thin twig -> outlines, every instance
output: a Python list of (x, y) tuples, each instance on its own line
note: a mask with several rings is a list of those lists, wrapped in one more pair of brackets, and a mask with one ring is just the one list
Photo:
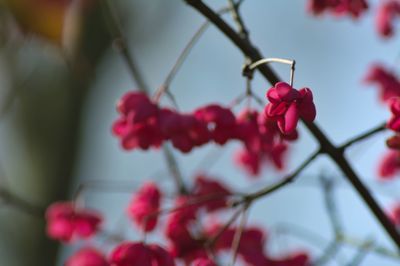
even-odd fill
[(249, 204), (245, 205), (242, 211), (242, 215), (239, 226), (236, 230), (232, 243), (232, 249), (233, 253), (232, 260), (230, 265), (233, 266), (235, 265), (237, 258), (239, 249), (241, 242), (241, 238), (246, 225), (247, 220), (248, 216), (248, 210)]
[(0, 187), (0, 199), (2, 199), (4, 204), (8, 204), (16, 209), (21, 211), (32, 216), (39, 218), (44, 218), (45, 212), (45, 208), (35, 205), (28, 201), (12, 193), (8, 190), (4, 188)]
[(359, 142), (376, 134), (377, 133), (384, 131), (386, 128), (386, 123), (382, 123), (377, 126), (355, 137), (354, 137), (345, 143), (340, 146), (339, 149), (345, 150), (352, 145)]
[(340, 247), (340, 243), (335, 239), (329, 243), (322, 253), (322, 255), (314, 261), (312, 265), (315, 266), (320, 266), (324, 265), (333, 257), (338, 253)]
[(113, 44), (115, 49), (121, 54), (121, 57), (125, 62), (130, 72), (133, 79), (137, 84), (139, 88), (138, 89), (143, 91), (147, 91), (148, 86), (143, 78), (143, 76), (138, 67), (131, 52), (128, 48), (127, 42), (125, 37), (123, 33), (122, 26), (119, 21), (114, 5), (109, 2), (109, 0), (101, 0), (105, 20), (108, 25), (111, 36), (113, 40)]
[[(299, 238), (303, 238), (308, 240), (313, 243), (317, 247), (321, 247), (327, 244), (327, 239), (311, 230), (300, 226), (297, 224), (285, 222), (281, 222), (274, 227), (278, 230), (298, 236)], [(396, 261), (400, 260), (400, 255), (395, 251), (390, 250), (382, 246), (375, 245), (368, 247), (368, 251), (372, 252), (378, 255), (396, 260)], [(350, 236), (340, 235), (337, 240), (341, 243), (358, 249), (363, 248), (365, 241)]]
[[(126, 63), (130, 71), (132, 77), (138, 85), (140, 90), (149, 93), (150, 89), (144, 81), (143, 76), (140, 72), (132, 55), (128, 48), (117, 16), (112, 4), (107, 0), (102, 0), (104, 4), (104, 8), (105, 18), (109, 25), (110, 34), (111, 34), (115, 41), (115, 43), (122, 57)], [(177, 161), (169, 147), (165, 144), (163, 147), (163, 153), (172, 176), (174, 179), (177, 188), (180, 194), (185, 194), (188, 192), (184, 183), (182, 176), (178, 167)]]
[(241, 2), (238, 4), (233, 2), (235, 1), (232, 0), (228, 0), (229, 4), (233, 19), (235, 22), (239, 30), (239, 34), (240, 34), (242, 38), (249, 38), (249, 32), (246, 26), (245, 25), (240, 13), (239, 9)]
[(350, 262), (345, 265), (348, 266), (356, 266), (361, 265), (362, 262), (368, 254), (368, 249), (373, 246), (374, 243), (373, 240), (366, 240), (364, 244), (359, 248), (358, 252)]
[(382, 246), (379, 246), (375, 244), (371, 246), (366, 247), (365, 245), (365, 241), (353, 237), (342, 235), (337, 239), (341, 242), (350, 246), (356, 247), (359, 249), (363, 249), (374, 253), (383, 256), (394, 259), (394, 260), (399, 261), (400, 259), (400, 255), (398, 252), (390, 250)]
[(254, 193), (249, 194), (245, 196), (241, 199), (234, 203), (233, 202), (233, 206), (236, 206), (245, 203), (251, 202), (257, 199), (267, 195), (277, 190), (294, 181), (294, 180), (314, 159), (320, 154), (319, 150), (310, 155), (294, 172), (286, 177), (281, 181), (276, 184), (269, 186), (258, 191)]
[[(198, 29), (186, 45), (178, 57), (175, 63), (162, 84), (159, 88), (154, 94), (154, 99), (157, 103), (164, 93), (168, 94), (173, 101), (176, 101), (171, 93), (170, 94), (169, 88), (178, 71), (186, 60), (188, 56), (205, 32), (211, 24), (209, 20), (206, 20)], [(230, 8), (225, 7), (216, 12), (222, 15), (230, 10)]]
[(167, 144), (163, 144), (163, 152), (167, 162), (167, 165), (173, 177), (177, 187), (180, 194), (186, 194), (189, 192), (188, 191), (183, 181), (183, 178), (179, 168), (178, 165), (177, 161), (171, 150)]
[(331, 177), (330, 179), (322, 175), (320, 178), (321, 186), (322, 184), (324, 202), (332, 229), (334, 235), (333, 239), (326, 249), (322, 254), (314, 263), (316, 265), (321, 266), (326, 263), (340, 251), (341, 244), (338, 240), (339, 235), (343, 235), (342, 225), (339, 218), (333, 194), (334, 190), (334, 181)]
[(327, 212), (332, 228), (335, 237), (343, 233), (343, 227), (341, 223), (341, 219), (339, 218), (338, 213), (337, 207), (335, 203), (334, 196), (334, 180), (325, 176), (321, 176), (320, 180), (322, 185), (323, 191), (323, 195), (326, 208)]
[(224, 226), (219, 229), (215, 235), (208, 240), (204, 245), (204, 246), (209, 247), (213, 247), (218, 239), (222, 236), (222, 235), (236, 220), (239, 216), (243, 210), (242, 208), (238, 208), (233, 214), (230, 218), (225, 224), (224, 222)]

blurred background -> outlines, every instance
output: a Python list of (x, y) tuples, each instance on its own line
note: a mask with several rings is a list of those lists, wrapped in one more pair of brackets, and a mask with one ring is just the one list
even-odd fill
[[(71, 251), (46, 238), (42, 209), (54, 201), (69, 199), (85, 183), (82, 193), (87, 205), (103, 212), (106, 218), (105, 227), (109, 229), (121, 228), (134, 237), (138, 235), (124, 216), (124, 211), (133, 191), (145, 179), (158, 180), (170, 194), (174, 192), (164, 159), (159, 151), (129, 152), (121, 150), (118, 140), (111, 135), (111, 124), (117, 117), (115, 103), (122, 94), (138, 87), (116, 47), (109, 29), (115, 27), (106, 18), (113, 14), (98, 0), (72, 1), (66, 0), (6, 0), (0, 4), (0, 184), (0, 265), (16, 266), (35, 265), (59, 265)], [(317, 109), (317, 122), (332, 141), (338, 144), (385, 121), (390, 112), (378, 102), (377, 92), (361, 83), (370, 63), (381, 62), (397, 68), (399, 49), (397, 38), (382, 41), (375, 32), (373, 14), (377, 1), (370, 1), (371, 9), (358, 20), (327, 16), (315, 17), (306, 12), (306, 1), (273, 0), (265, 1), (245, 0), (240, 8), (253, 41), (265, 56), (296, 59), (295, 88), (310, 87), (314, 92)], [(369, 211), (338, 170), (328, 159), (321, 157), (308, 167), (295, 183), (257, 202), (250, 212), (249, 223), (263, 225), (268, 233), (268, 249), (274, 252), (302, 247), (318, 257), (333, 235), (325, 207), (319, 178), (321, 174), (335, 179), (335, 197), (340, 218), (346, 233), (359, 239), (368, 239), (391, 250), (395, 248)], [(130, 50), (145, 83), (154, 91), (161, 85), (183, 48), (205, 19), (181, 0), (125, 1), (111, 1), (117, 15)], [(210, 26), (195, 46), (172, 83), (170, 88), (181, 110), (190, 111), (206, 103), (215, 102), (227, 105), (245, 90), (245, 81), (241, 74), (243, 55), (214, 27)], [(186, 182), (190, 183), (196, 172), (203, 170), (239, 190), (248, 192), (277, 180), (284, 175), (266, 167), (258, 179), (251, 179), (233, 164), (232, 156), (239, 144), (231, 142), (224, 150), (210, 144), (187, 155), (174, 151)], [(349, 149), (347, 157), (383, 206), (391, 206), (399, 197), (397, 181), (386, 184), (376, 180), (376, 166), (385, 148), (385, 133), (381, 133)], [(318, 146), (305, 128), (300, 126), (301, 136), (291, 151), (286, 173), (295, 168)], [(398, 265), (398, 261), (369, 252), (362, 265)], [(357, 253), (357, 249), (341, 248), (336, 259), (325, 265), (341, 265)], [(281, 225), (304, 232), (310, 230), (323, 237), (317, 243), (310, 238), (276, 229)], [(253, 88), (261, 98), (270, 86), (257, 74), (253, 82)], [(287, 66), (273, 65), (281, 77), (290, 77)], [(227, 1), (205, 1), (216, 10), (227, 5)], [(223, 17), (234, 26), (228, 12)], [(245, 106), (238, 106), (234, 111), (239, 111)], [(203, 160), (211, 155), (215, 160)], [(166, 98), (163, 104), (171, 104)]]

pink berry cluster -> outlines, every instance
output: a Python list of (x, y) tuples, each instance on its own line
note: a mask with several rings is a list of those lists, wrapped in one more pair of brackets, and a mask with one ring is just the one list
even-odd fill
[[(187, 153), (198, 147), (212, 142), (221, 146), (235, 140), (242, 144), (242, 149), (235, 155), (236, 163), (254, 175), (259, 174), (262, 161), (270, 161), (279, 169), (283, 168), (283, 158), (287, 148), (287, 143), (298, 138), (297, 125), (300, 118), (309, 123), (315, 119), (316, 113), (312, 92), (307, 88), (297, 90), (285, 82), (279, 82), (269, 89), (266, 96), (270, 103), (261, 111), (247, 107), (236, 116), (231, 109), (215, 104), (211, 104), (198, 108), (191, 113), (182, 113), (172, 109), (161, 107), (150, 99), (146, 94), (138, 92), (130, 92), (124, 95), (116, 107), (120, 116), (113, 126), (113, 133), (120, 139), (123, 149), (128, 150), (158, 148), (166, 141), (170, 141), (174, 147), (182, 152)], [(163, 231), (166, 245), (150, 244), (140, 241), (122, 241), (109, 250), (100, 250), (91, 246), (85, 246), (72, 255), (66, 262), (66, 266), (167, 266), (174, 265), (178, 262), (190, 266), (206, 266), (219, 265), (215, 258), (232, 251), (235, 235), (238, 230), (237, 226), (225, 226), (220, 220), (219, 215), (231, 209), (235, 193), (219, 181), (204, 174), (195, 175), (193, 184), (185, 193), (175, 196), (173, 207), (166, 212), (163, 192), (155, 182), (145, 182), (134, 194), (126, 209), (126, 215), (135, 226), (134, 228), (143, 234), (149, 234), (155, 231)], [(102, 217), (97, 211), (81, 208), (70, 202), (60, 202), (50, 206), (46, 213), (48, 237), (67, 243), (95, 237), (102, 233)], [(238, 258), (247, 266), (305, 266), (309, 264), (309, 255), (305, 252), (292, 253), (285, 257), (275, 259), (263, 250), (266, 244), (264, 231), (257, 227), (244, 227), (237, 249)]]
[[(369, 9), (369, 3), (365, 0), (309, 0), (308, 3), (307, 8), (309, 12), (315, 15), (319, 15), (323, 13), (328, 12), (336, 16), (348, 15), (354, 18), (358, 18)], [(396, 19), (400, 16), (400, 0), (382, 0), (378, 2), (378, 5), (374, 11), (375, 17), (375, 26), (376, 30), (381, 37), (386, 38), (391, 38), (394, 34), (394, 23)]]
[(368, 9), (368, 3), (364, 0), (308, 0), (308, 10), (314, 14), (318, 15), (324, 12), (330, 12), (336, 16), (349, 15), (355, 18), (357, 18), (364, 12)]
[(175, 148), (185, 153), (190, 152), (195, 148), (211, 142), (224, 146), (228, 141), (240, 141), (244, 147), (235, 154), (235, 161), (252, 175), (259, 175), (262, 162), (271, 161), (279, 170), (284, 167), (283, 159), (286, 151), (288, 141), (296, 140), (298, 135), (296, 129), (299, 118), (312, 122), (315, 118), (316, 113), (311, 92), (307, 87), (298, 91), (286, 83), (279, 82), (267, 92), (267, 97), (270, 101), (264, 112), (246, 108), (237, 116), (228, 108), (216, 104), (212, 104), (201, 107), (190, 113), (183, 113), (167, 108), (161, 108), (147, 97), (144, 93), (130, 92), (124, 95), (118, 104), (117, 109), (121, 116), (113, 125), (113, 132), (121, 141), (122, 147), (127, 150), (136, 149), (147, 149), (151, 147), (158, 148), (165, 141), (170, 141)]
[[(137, 229), (143, 232), (150, 232), (156, 229), (162, 230), (167, 241), (166, 248), (158, 244), (149, 244), (142, 241), (122, 241), (118, 243), (110, 250), (102, 250), (89, 246), (84, 246), (72, 255), (66, 262), (65, 266), (174, 266), (178, 261), (190, 266), (200, 266), (217, 265), (214, 257), (231, 250), (237, 229), (235, 225), (220, 231), (224, 226), (218, 219), (217, 214), (222, 213), (227, 210), (233, 192), (215, 178), (201, 174), (196, 176), (193, 186), (187, 194), (177, 197), (173, 208), (162, 217), (161, 207), (163, 203), (163, 194), (158, 186), (152, 182), (147, 182), (135, 192), (127, 209), (127, 217), (135, 224)], [(75, 241), (79, 238), (64, 237), (74, 233), (85, 239), (97, 236), (103, 229), (100, 225), (102, 218), (98, 213), (87, 209), (77, 210), (73, 203), (64, 202), (52, 204), (48, 209), (46, 215), (47, 219), (48, 234), (51, 238), (65, 242)], [(264, 251), (265, 243), (265, 232), (259, 227), (245, 227), (238, 248), (238, 257), (248, 265), (261, 266), (269, 265), (274, 266), (306, 266), (309, 262), (309, 255), (305, 252), (296, 252), (280, 258), (273, 258)], [(213, 256), (209, 257), (212, 249)]]
[(101, 215), (95, 211), (86, 209), (82, 210), (78, 210), (71, 202), (59, 202), (51, 205), (46, 212), (47, 228), (47, 233), (51, 238), (65, 242), (70, 242), (80, 238), (89, 238), (95, 234), (102, 221)]

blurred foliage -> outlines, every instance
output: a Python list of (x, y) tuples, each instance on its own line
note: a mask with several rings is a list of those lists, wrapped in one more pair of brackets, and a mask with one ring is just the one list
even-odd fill
[[(43, 207), (54, 201), (65, 199), (69, 196), (76, 166), (80, 144), (80, 135), (85, 122), (81, 120), (86, 101), (96, 75), (96, 70), (112, 43), (102, 1), (92, 0), (0, 0), (0, 124), (0, 136), (3, 148), (0, 154), (0, 185), (29, 202)], [(52, 266), (57, 264), (58, 243), (47, 239), (44, 229), (44, 219), (40, 216), (31, 216), (5, 203), (0, 210), (0, 265), (17, 266), (35, 265)], [(124, 26), (145, 15), (135, 11), (135, 6), (142, 6), (144, 2), (120, 3), (123, 7), (120, 18)], [(148, 3), (157, 14), (152, 21), (157, 24), (167, 16), (170, 4)], [(146, 32), (150, 37), (155, 31)]]
[[(67, 197), (72, 179), (77, 155), (82, 112), (86, 96), (91, 84), (96, 66), (109, 46), (110, 40), (100, 5), (84, 6), (70, 3), (70, 1), (28, 0), (7, 0), (6, 5), (1, 14), (6, 25), (3, 29), (2, 61), (8, 80), (9, 89), (2, 100), (4, 113), (13, 106), (11, 126), (9, 130), (22, 148), (11, 153), (16, 160), (7, 161), (5, 165), (12, 192), (45, 207), (50, 202)], [(9, 208), (1, 213), (1, 249), (2, 261), (10, 265), (56, 265), (57, 244), (46, 239), (42, 217), (31, 217)], [(75, 27), (72, 31), (65, 26), (67, 22), (69, 27)], [(24, 256), (19, 255), (22, 251)]]

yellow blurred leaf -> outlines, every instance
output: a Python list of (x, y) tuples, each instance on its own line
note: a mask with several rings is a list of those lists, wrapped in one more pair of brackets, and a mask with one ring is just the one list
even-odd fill
[(58, 44), (62, 43), (66, 15), (69, 7), (72, 1), (70, 0), (5, 0), (6, 4), (7, 5), (24, 32), (38, 35)]

